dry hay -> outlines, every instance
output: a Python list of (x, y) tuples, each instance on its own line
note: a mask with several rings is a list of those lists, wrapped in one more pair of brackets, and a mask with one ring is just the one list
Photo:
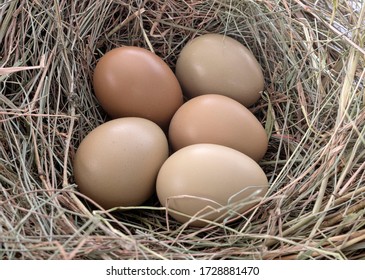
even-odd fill
[[(362, 259), (365, 255), (365, 197), (364, 102), (365, 8), (352, 1), (263, 0), (259, 1), (238, 0), (182, 1), (167, 0), (113, 1), (44, 1), (6, 0), (0, 3), (0, 167), (0, 259), (276, 259)], [(98, 59), (108, 50), (123, 45), (134, 45), (149, 49), (161, 56), (173, 69), (180, 51), (189, 39), (208, 32), (224, 33), (237, 39), (250, 48), (262, 65), (266, 79), (266, 87), (261, 100), (251, 109), (263, 124), (270, 137), (270, 148), (261, 163), (270, 181), (270, 190), (265, 199), (244, 217), (232, 223), (215, 224), (201, 229), (190, 228), (170, 220), (167, 227), (165, 212), (154, 197), (142, 206), (111, 213), (86, 206), (85, 199), (77, 193), (72, 174), (72, 159), (80, 142), (88, 132), (105, 121), (106, 117), (94, 97), (91, 82), (92, 73)]]

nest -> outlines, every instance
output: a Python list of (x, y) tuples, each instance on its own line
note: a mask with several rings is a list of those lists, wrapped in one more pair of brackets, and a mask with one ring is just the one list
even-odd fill
[[(0, 244), (0, 259), (363, 259), (365, 255), (365, 138), (364, 82), (365, 70), (365, 6), (358, 1), (315, 1), (307, 0), (277, 1), (221, 0), (199, 1), (152, 0), (128, 1), (45, 1), (5, 0), (0, 6)], [(252, 51), (263, 68), (266, 86), (261, 99), (250, 109), (263, 124), (270, 138), (268, 152), (260, 163), (270, 182), (269, 192), (260, 204), (232, 223), (213, 224), (200, 229), (187, 227), (172, 220), (166, 221), (166, 209), (160, 206), (155, 196), (144, 205), (116, 211), (107, 211), (93, 207), (91, 202), (79, 193), (73, 178), (72, 160), (80, 142), (90, 131), (107, 120), (94, 95), (91, 81), (93, 70), (99, 58), (110, 49), (125, 45), (139, 46), (155, 52), (173, 69), (182, 47), (191, 39), (206, 33), (219, 33), (228, 35), (238, 40)]]

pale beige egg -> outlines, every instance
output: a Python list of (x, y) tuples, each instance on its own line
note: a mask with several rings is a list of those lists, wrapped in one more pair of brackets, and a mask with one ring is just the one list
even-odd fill
[(232, 98), (239, 102), (247, 107), (252, 105), (261, 97), (261, 92), (264, 88), (264, 78), (261, 67), (256, 59), (249, 49), (233, 38), (219, 34), (207, 34), (198, 37), (189, 42), (182, 50), (177, 61), (175, 73), (182, 87), (184, 94), (190, 98), (205, 94), (221, 94)]
[(105, 208), (109, 208), (121, 206), (138, 206), (147, 200), (155, 191), (155, 184), (157, 175), (160, 168), (168, 156), (168, 145), (166, 137), (161, 128), (151, 121), (141, 118), (129, 117), (127, 118), (121, 118), (109, 121), (99, 126), (89, 133), (83, 140), (77, 150), (73, 164), (75, 181), (78, 186), (79, 191), (87, 196)]
[(256, 162), (247, 156), (233, 149), (224, 146), (213, 144), (195, 144), (181, 149), (170, 156), (161, 167), (157, 179), (157, 195), (162, 205), (166, 207), (170, 216), (182, 223), (189, 222), (190, 225), (197, 226), (204, 226), (210, 221), (221, 222), (225, 219), (233, 219), (238, 217), (246, 211), (260, 202), (265, 195), (268, 189), (268, 181), (264, 172)]

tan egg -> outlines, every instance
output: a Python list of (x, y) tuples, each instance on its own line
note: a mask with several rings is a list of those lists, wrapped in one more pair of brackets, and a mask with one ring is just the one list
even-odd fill
[(76, 153), (73, 164), (75, 181), (79, 188), (80, 192), (92, 199), (106, 209), (119, 206), (136, 206), (141, 204), (149, 198), (155, 191), (155, 182), (159, 169), (168, 156), (168, 145), (166, 137), (161, 128), (151, 121), (141, 118), (129, 117), (116, 119), (105, 123), (96, 128), (87, 135), (81, 143)]
[(164, 61), (156, 55), (145, 49), (137, 47), (119, 47), (108, 52), (98, 61), (93, 77), (93, 84), (96, 96), (104, 110), (113, 118), (124, 117), (139, 117), (146, 118), (156, 123), (165, 130), (168, 126), (169, 122), (175, 112), (181, 105), (183, 101), (182, 92), (178, 81), (172, 71)]
[(258, 164), (253, 160), (247, 156), (233, 149), (224, 146), (212, 144), (196, 144), (184, 148), (171, 155), (162, 166), (159, 172), (156, 183), (157, 193), (160, 203), (167, 208), (169, 214), (178, 221), (182, 223), (190, 221), (190, 225), (197, 226), (203, 226), (208, 224), (200, 219), (204, 219), (211, 221), (221, 222), (225, 219), (229, 219), (237, 217), (258, 203), (266, 193), (268, 189), (268, 182), (265, 174)]
[(184, 94), (190, 98), (205, 94), (211, 93), (224, 95), (234, 99), (247, 107), (255, 103), (260, 97), (261, 92), (264, 87), (264, 77), (260, 66), (256, 59), (250, 51), (238, 41), (230, 37), (218, 34), (207, 34), (196, 38), (189, 42), (182, 50), (176, 64), (176, 75), (182, 87)]
[(225, 96), (214, 94), (208, 94), (193, 98), (182, 105), (177, 111), (171, 121), (169, 129), (169, 141), (172, 148), (175, 151), (189, 145), (201, 143), (209, 143), (223, 145), (237, 150), (249, 156), (257, 161), (261, 160), (268, 148), (268, 137), (262, 125), (250, 111), (246, 107), (234, 100)]

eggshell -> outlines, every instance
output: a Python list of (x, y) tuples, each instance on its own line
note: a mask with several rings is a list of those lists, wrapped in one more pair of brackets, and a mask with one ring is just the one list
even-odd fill
[(236, 40), (227, 36), (216, 34), (207, 34), (196, 38), (189, 42), (182, 50), (177, 61), (176, 68), (176, 75), (182, 87), (184, 94), (189, 97), (193, 97), (204, 94), (219, 94), (231, 97), (247, 107), (255, 103), (260, 97), (260, 93), (264, 88), (264, 77), (260, 66), (253, 54), (244, 46)]
[(162, 130), (154, 123), (146, 119), (130, 117), (117, 119), (107, 122), (97, 127), (86, 136), (81, 143), (76, 153), (73, 164), (75, 181), (80, 191), (105, 208), (121, 206), (134, 206), (139, 205), (149, 198), (155, 192), (155, 182), (159, 169), (168, 156), (168, 145), (166, 137)]
[(172, 149), (175, 151), (189, 145), (201, 143), (207, 143), (218, 144), (233, 148), (245, 154), (258, 161), (263, 157), (267, 150), (268, 146), (268, 137), (262, 125), (252, 113), (247, 108), (236, 101), (225, 96), (214, 94), (208, 94), (193, 98), (182, 105), (176, 112), (171, 121), (169, 129), (169, 139)]
[[(168, 213), (179, 222), (184, 223), (190, 220), (192, 225), (195, 226), (203, 226), (207, 224), (198, 217), (211, 221), (215, 220), (220, 223), (226, 218), (234, 218), (243, 213), (250, 208), (257, 204), (267, 191), (268, 187), (268, 181), (263, 171), (257, 163), (247, 156), (233, 149), (224, 146), (213, 144), (195, 144), (184, 148), (171, 155), (162, 166), (158, 174), (157, 181), (157, 195), (162, 205), (167, 207)], [(179, 212), (175, 214), (172, 210)]]
[(178, 81), (173, 72), (163, 60), (151, 52), (145, 49), (137, 47), (120, 47), (107, 52), (98, 62), (93, 75), (93, 84), (96, 96), (104, 110), (113, 118), (124, 117), (139, 117), (146, 118), (156, 123), (163, 128), (167, 128), (169, 122), (176, 110), (180, 107), (183, 102), (182, 92)]

